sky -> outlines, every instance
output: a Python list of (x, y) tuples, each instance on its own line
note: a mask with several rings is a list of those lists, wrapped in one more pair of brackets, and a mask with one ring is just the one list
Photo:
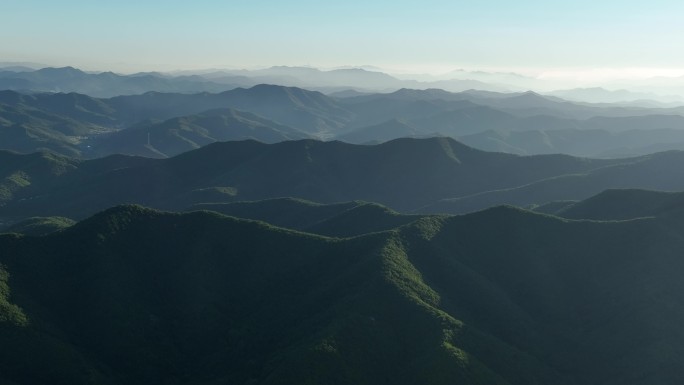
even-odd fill
[(582, 76), (608, 77), (623, 74), (635, 77), (684, 74), (684, 1), (585, 0), (507, 1), (497, 0), (459, 1), (427, 0), (417, 1), (235, 0), (136, 0), (103, 1), (99, 0), (0, 0), (0, 61), (26, 61), (58, 66), (69, 65), (88, 70), (109, 70), (124, 72), (214, 68), (251, 68), (278, 65), (300, 65), (324, 68), (371, 65), (395, 72), (442, 73), (457, 69), (517, 72), (545, 77)]

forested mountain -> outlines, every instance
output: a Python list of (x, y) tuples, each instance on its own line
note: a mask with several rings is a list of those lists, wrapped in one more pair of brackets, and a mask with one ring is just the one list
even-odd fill
[[(13, 385), (40, 383), (123, 384), (148, 383), (347, 384), (483, 383), (504, 384), (676, 384), (683, 375), (677, 364), (683, 344), (676, 327), (684, 318), (680, 290), (683, 208), (684, 152), (658, 150), (681, 149), (684, 127), (681, 109), (575, 103), (530, 92), (506, 94), (486, 91), (401, 90), (380, 94), (352, 93), (339, 98), (299, 88), (263, 84), (215, 93), (148, 93), (101, 98), (78, 94), (0, 91), (0, 148), (0, 176), (0, 240), (0, 360), (0, 380)], [(75, 88), (80, 80), (94, 87), (123, 87), (124, 77), (69, 72)], [(178, 79), (148, 74), (161, 87), (179, 87)], [(43, 85), (56, 74), (26, 71), (25, 80), (44, 75)], [(374, 75), (339, 72), (314, 76), (367, 76), (370, 82)], [(214, 78), (225, 84), (240, 74)], [(164, 213), (132, 204), (186, 213)], [(532, 208), (535, 213), (501, 204)]]
[(620, 222), (571, 221), (504, 207), (458, 217), (426, 217), (394, 230), (341, 240), (275, 228), (260, 222), (240, 220), (206, 212), (170, 214), (126, 205), (104, 212), (67, 229), (41, 238), (0, 235), (2, 273), (0, 297), (0, 378), (9, 383), (83, 383), (133, 384), (154, 381), (207, 383), (355, 383), (430, 384), (471, 383), (523, 384), (538, 383), (577, 384), (674, 384), (683, 376), (677, 352), (684, 343), (676, 331), (682, 319), (681, 278), (682, 218), (665, 220), (653, 218)]
[(104, 2), (26, 0), (2, 2), (0, 27), (0, 385), (684, 385), (684, 79), (684, 57), (675, 37), (684, 35), (684, 4), (511, 2), (340, 2), (282, 1)]

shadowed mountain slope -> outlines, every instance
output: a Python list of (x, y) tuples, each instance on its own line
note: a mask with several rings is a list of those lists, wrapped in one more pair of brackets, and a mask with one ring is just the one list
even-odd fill
[(396, 119), (392, 119), (383, 123), (371, 126), (365, 127), (337, 137), (337, 139), (345, 142), (352, 143), (366, 144), (371, 143), (380, 143), (385, 141), (384, 138), (409, 138), (426, 136), (421, 130), (404, 121)]
[(643, 189), (669, 191), (684, 191), (684, 152), (678, 151), (669, 151), (636, 158), (622, 159), (623, 163), (598, 168), (581, 173), (556, 176), (514, 188), (490, 191), (457, 198), (444, 200), (420, 209), (421, 212), (445, 213), (462, 213), (502, 204), (509, 204), (524, 207), (556, 201), (581, 200), (586, 199), (608, 189)]
[(207, 203), (191, 206), (188, 210), (209, 210), (241, 218), (260, 220), (276, 226), (288, 228), (326, 236), (347, 237), (388, 230), (404, 225), (422, 218), (418, 215), (403, 215), (378, 204), (358, 201), (324, 205), (298, 199), (288, 198), (278, 198), (268, 200), (249, 202), (217, 203)]
[(623, 220), (644, 217), (654, 217), (678, 215), (684, 211), (684, 192), (670, 192), (628, 189), (610, 189), (585, 200), (578, 202), (558, 210), (555, 214), (565, 218), (574, 219), (617, 220)]
[[(166, 209), (182, 209), (196, 203), (260, 200), (277, 197), (292, 197), (327, 203), (361, 200), (379, 203), (403, 212), (414, 210), (442, 199), (519, 186), (555, 176), (586, 172), (605, 165), (622, 164), (625, 160), (590, 160), (559, 155), (528, 157), (478, 151), (447, 138), (402, 139), (373, 146), (353, 145), (337, 142), (323, 142), (308, 140), (285, 142), (270, 145), (251, 141), (217, 143), (164, 160), (124, 157), (79, 162), (66, 158), (58, 161), (77, 164), (72, 172), (65, 173), (48, 189), (28, 189), (10, 198), (0, 210), (0, 216), (65, 216), (71, 218), (82, 218), (104, 208), (123, 203), (138, 203)], [(15, 155), (15, 162), (21, 163), (21, 156)]]

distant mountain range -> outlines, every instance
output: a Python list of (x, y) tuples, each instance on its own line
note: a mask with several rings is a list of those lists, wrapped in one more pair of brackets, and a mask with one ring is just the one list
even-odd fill
[(0, 89), (27, 92), (74, 92), (96, 97), (111, 97), (125, 95), (141, 94), (152, 91), (170, 93), (188, 93), (209, 92), (216, 93), (240, 87), (248, 87), (265, 83), (284, 86), (308, 88), (328, 92), (352, 89), (375, 91), (395, 90), (401, 88), (442, 88), (456, 92), (474, 88), (492, 91), (510, 91), (504, 86), (496, 86), (475, 80), (459, 79), (428, 82), (401, 80), (381, 72), (370, 71), (362, 69), (341, 69), (326, 71), (304, 67), (274, 67), (262, 70), (223, 71), (186, 75), (174, 75), (151, 72), (122, 75), (111, 72), (90, 73), (71, 67), (54, 68), (49, 67), (36, 70), (26, 67), (9, 66), (0, 69)]
[[(143, 95), (98, 99), (79, 94), (43, 94), (27, 95), (9, 91), (0, 91), (0, 109), (7, 111), (0, 116), (0, 134), (5, 140), (0, 144), (1, 148), (27, 153), (45, 149), (72, 156), (93, 157), (104, 156), (121, 151), (138, 155), (159, 156), (173, 155), (218, 140), (241, 139), (251, 138), (267, 142), (316, 136), (328, 136), (344, 127), (352, 119), (352, 113), (339, 106), (335, 101), (318, 92), (277, 86), (261, 85), (246, 89), (240, 88), (218, 94), (176, 94), (148, 93)], [(147, 132), (154, 148), (142, 148), (148, 145)], [(130, 132), (120, 131), (125, 128), (131, 128)], [(222, 113), (225, 119), (216, 117)]]
[(265, 119), (253, 114), (232, 109), (217, 109), (189, 116), (169, 119), (159, 123), (143, 124), (119, 131), (99, 141), (92, 150), (100, 154), (133, 154), (151, 157), (169, 157), (219, 141), (231, 141), (252, 139), (267, 143), (272, 143), (300, 139), (311, 138), (311, 136), (299, 130)]
[(329, 94), (352, 91), (368, 93), (391, 92), (402, 88), (421, 89), (442, 89), (452, 92), (459, 92), (473, 89), (498, 92), (518, 92), (530, 90), (579, 102), (602, 103), (620, 103), (626, 105), (646, 107), (663, 107), (679, 105), (684, 102), (682, 78), (656, 78), (595, 84), (589, 87), (575, 88), (564, 88), (574, 83), (544, 79), (512, 73), (458, 70), (439, 75), (413, 74), (388, 74), (375, 67), (349, 67), (324, 70), (311, 67), (298, 67), (278, 66), (254, 70), (215, 69), (190, 71), (177, 71), (169, 73), (145, 72), (123, 75), (110, 72), (87, 72), (71, 67), (53, 68), (40, 63), (12, 63), (0, 63), (0, 89), (9, 89), (27, 92), (75, 92), (97, 97), (107, 97), (145, 93), (150, 91), (187, 93), (212, 92), (216, 93), (238, 87), (249, 87), (259, 84), (270, 84), (311, 89)]
[(619, 90), (609, 90), (599, 87), (593, 87), (591, 88), (582, 88), (552, 91), (545, 94), (559, 97), (570, 101), (592, 103), (619, 103), (646, 106), (660, 107), (675, 106), (682, 104), (682, 97), (674, 95), (669, 97), (643, 92), (634, 92), (623, 89)]
[(151, 91), (164, 92), (219, 92), (234, 88), (239, 84), (218, 84), (198, 76), (180, 77), (170, 77), (153, 73), (145, 74), (121, 75), (110, 72), (94, 73), (87, 73), (72, 67), (65, 67), (61, 68), (44, 68), (33, 71), (22, 71), (0, 70), (0, 89), (36, 92), (58, 92), (69, 93), (74, 92), (97, 97), (108, 97), (132, 94), (140, 94)]
[(403, 137), (449, 136), (481, 149), (522, 154), (564, 153), (581, 156), (600, 157), (634, 156), (665, 150), (683, 148), (681, 134), (684, 124), (684, 108), (643, 108), (578, 104), (533, 93), (504, 94), (479, 91), (452, 93), (441, 90), (415, 90), (403, 89), (387, 94), (367, 94), (341, 98), (329, 97), (319, 92), (290, 87), (259, 85), (217, 93), (182, 94), (172, 93), (155, 93), (100, 99), (80, 94), (24, 94), (13, 91), (0, 91), (0, 148), (26, 153), (47, 150), (69, 156), (92, 158), (118, 153), (157, 157), (169, 157), (216, 141), (253, 139), (269, 143), (300, 138), (336, 139), (354, 143), (379, 143)]

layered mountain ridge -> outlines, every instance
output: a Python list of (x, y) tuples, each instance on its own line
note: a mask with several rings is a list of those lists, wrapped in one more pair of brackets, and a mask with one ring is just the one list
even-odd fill
[[(546, 95), (514, 87), (517, 93), (481, 82), (493, 80), (522, 84), (534, 80), (517, 75), (456, 71), (443, 78), (400, 79), (378, 72), (348, 68), (325, 71), (304, 67), (166, 74), (87, 73), (73, 68), (37, 70), (14, 66), (0, 73), (0, 95), (0, 347), (0, 383), (18, 384), (450, 384), (673, 385), (682, 383), (683, 322), (684, 170), (684, 109), (674, 101), (622, 100), (650, 94), (598, 89), (565, 90)], [(570, 101), (579, 95), (616, 103)]]
[[(119, 153), (158, 157), (168, 157), (215, 141), (251, 138), (270, 142), (309, 137), (327, 140), (336, 139), (356, 143), (379, 143), (402, 137), (449, 136), (481, 149), (521, 154), (564, 153), (578, 156), (605, 157), (635, 156), (670, 149), (684, 149), (682, 108), (648, 108), (579, 104), (531, 93), (506, 94), (469, 92), (451, 93), (440, 90), (401, 90), (391, 93), (338, 98), (299, 88), (261, 84), (248, 88), (236, 88), (225, 92), (188, 94), (149, 92), (144, 94), (99, 99), (80, 94), (23, 94), (12, 91), (0, 91), (0, 134), (3, 148), (26, 153), (41, 150), (47, 150), (70, 156), (93, 158)], [(206, 118), (221, 110), (227, 117), (236, 114), (245, 115), (239, 122), (220, 122)], [(155, 134), (156, 144), (148, 141), (144, 132)]]

